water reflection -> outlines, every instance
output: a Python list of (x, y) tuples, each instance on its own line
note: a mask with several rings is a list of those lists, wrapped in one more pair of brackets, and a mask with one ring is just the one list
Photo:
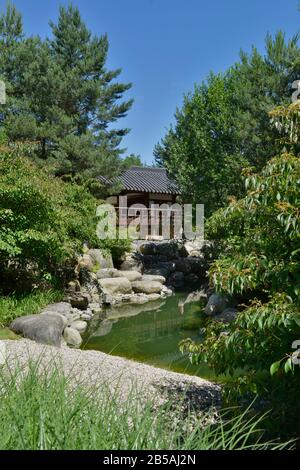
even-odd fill
[(200, 302), (186, 304), (183, 311), (182, 306), (187, 295), (183, 293), (178, 293), (166, 299), (139, 305), (124, 305), (120, 307), (114, 307), (106, 309), (106, 316), (104, 320), (100, 318), (94, 318), (90, 325), (85, 338), (85, 349), (94, 349), (133, 359), (173, 370), (195, 374), (205, 377), (213, 376), (206, 365), (192, 366), (187, 357), (182, 356), (177, 345), (183, 339), (189, 337), (201, 341), (199, 333), (202, 307)]

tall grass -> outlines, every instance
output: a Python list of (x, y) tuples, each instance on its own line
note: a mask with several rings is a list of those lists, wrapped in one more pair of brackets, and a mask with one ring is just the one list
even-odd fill
[(14, 319), (21, 316), (37, 313), (48, 304), (52, 302), (58, 301), (62, 299), (62, 292), (55, 290), (50, 290), (46, 291), (38, 291), (22, 296), (13, 295), (0, 297), (0, 327), (6, 326)]
[(0, 449), (8, 450), (12, 449), (19, 450), (66, 450), (70, 449), (139, 450), (146, 449), (156, 450), (175, 449), (179, 450), (240, 449), (275, 449), (283, 447), (270, 443), (262, 443), (260, 429), (262, 422), (254, 418), (247, 421), (244, 414), (229, 421), (220, 419), (216, 424), (207, 425), (207, 416), (195, 419), (190, 416), (182, 416), (179, 411), (174, 411), (174, 404), (170, 403), (157, 407), (154, 400), (143, 401), (138, 398), (133, 389), (129, 395), (128, 399), (120, 401), (117, 393), (112, 393), (107, 385), (103, 385), (98, 389), (88, 389), (81, 385), (74, 386), (74, 381), (64, 375), (58, 366), (38, 374), (36, 363), (32, 362), (26, 372), (20, 368), (14, 368), (14, 372), (3, 366), (0, 372)]

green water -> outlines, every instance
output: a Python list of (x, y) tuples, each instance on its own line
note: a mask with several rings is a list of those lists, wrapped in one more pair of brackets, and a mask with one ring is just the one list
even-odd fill
[(184, 313), (178, 306), (179, 302), (186, 298), (187, 293), (178, 293), (166, 299), (141, 305), (129, 305), (116, 308), (107, 308), (105, 320), (94, 317), (84, 338), (84, 349), (99, 350), (111, 354), (124, 357), (156, 366), (207, 378), (213, 378), (213, 373), (205, 364), (191, 365), (187, 356), (181, 354), (178, 347), (178, 343), (185, 338), (191, 338), (201, 342), (199, 330), (203, 321), (202, 306), (198, 303), (185, 304)]

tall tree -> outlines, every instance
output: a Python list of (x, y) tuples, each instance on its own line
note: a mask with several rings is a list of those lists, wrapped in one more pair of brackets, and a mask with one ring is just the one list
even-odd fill
[[(9, 84), (8, 101), (2, 121), (6, 128), (8, 137), (11, 141), (24, 140), (32, 142), (33, 156), (51, 165), (57, 175), (78, 175), (95, 176), (100, 173), (110, 176), (120, 167), (122, 150), (120, 144), (123, 136), (129, 131), (125, 128), (116, 129), (112, 126), (119, 118), (124, 117), (132, 104), (132, 100), (122, 101), (123, 95), (132, 85), (115, 82), (121, 70), (107, 70), (106, 65), (109, 44), (106, 36), (93, 36), (84, 23), (77, 8), (71, 6), (61, 7), (57, 23), (51, 22), (52, 37), (42, 42), (39, 38), (24, 39), (20, 25), (21, 17), (11, 5), (0, 21), (0, 40), (4, 41), (12, 28), (6, 18), (14, 19), (14, 31), (18, 33), (13, 43), (13, 54), (18, 53), (18, 63), (25, 68), (21, 73), (17, 65), (13, 65), (13, 72), (17, 78), (15, 83), (7, 73), (8, 63), (1, 63), (0, 73), (7, 77)], [(34, 59), (29, 62), (27, 58), (27, 51), (34, 53)], [(18, 95), (19, 105), (15, 108), (14, 95)]]
[(232, 67), (223, 75), (210, 75), (206, 81), (185, 96), (182, 108), (177, 110), (175, 116), (175, 126), (171, 126), (165, 137), (155, 148), (154, 152), (157, 163), (166, 166), (181, 187), (183, 199), (187, 202), (204, 203), (207, 216), (227, 203), (230, 196), (240, 197), (244, 192), (241, 175), (243, 167), (253, 166), (257, 169), (262, 168), (266, 161), (278, 152), (278, 144), (274, 136), (274, 130), (270, 128), (268, 112), (277, 105), (291, 100), (291, 84), (299, 75), (300, 55), (296, 36), (286, 43), (283, 33), (279, 32), (273, 40), (269, 35), (266, 39), (266, 55), (261, 55), (254, 47), (250, 55), (241, 52), (241, 61)]

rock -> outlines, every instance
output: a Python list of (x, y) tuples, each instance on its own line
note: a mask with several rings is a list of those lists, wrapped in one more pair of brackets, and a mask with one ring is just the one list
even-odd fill
[(154, 243), (149, 242), (141, 245), (139, 249), (140, 249), (140, 252), (144, 255), (156, 255), (157, 253), (157, 247), (158, 245)]
[(65, 340), (68, 345), (79, 348), (82, 342), (82, 339), (79, 332), (75, 329), (71, 327), (66, 327), (63, 335)]
[(82, 310), (86, 310), (86, 307), (87, 309), (89, 303), (89, 299), (88, 295), (79, 293), (75, 293), (74, 295), (70, 296), (69, 300), (72, 307)]
[(148, 302), (149, 300), (147, 295), (139, 293), (140, 294), (132, 294), (128, 300), (128, 303), (135, 305), (142, 305)]
[(173, 293), (172, 289), (168, 288), (167, 286), (163, 286), (162, 289), (161, 293), (166, 294), (164, 295), (169, 296), (173, 294)]
[(72, 328), (76, 330), (81, 334), (85, 332), (87, 328), (87, 321), (77, 320), (72, 323)]
[(91, 271), (93, 267), (93, 261), (91, 257), (87, 254), (82, 254), (78, 259), (77, 271), (79, 272), (81, 269), (85, 269), (89, 271)]
[(151, 294), (147, 294), (147, 300), (153, 302), (151, 301), (155, 301), (161, 299), (161, 295), (157, 293), (153, 293)]
[(121, 263), (120, 268), (120, 270), (128, 271), (131, 270), (137, 271), (141, 273), (144, 271), (144, 265), (142, 260), (142, 256), (138, 253), (126, 253), (125, 258), (125, 260)]
[(175, 241), (171, 240), (172, 241), (164, 242), (157, 244), (157, 253), (160, 255), (164, 256), (168, 259), (170, 260), (174, 259), (178, 257), (178, 245)]
[(190, 257), (194, 257), (198, 258), (196, 257), (201, 257), (201, 252), (196, 250), (192, 250), (189, 255)]
[(199, 286), (199, 276), (197, 274), (193, 273), (189, 273), (189, 274), (185, 276), (185, 284), (188, 285), (198, 284)]
[(118, 272), (118, 270), (114, 268), (105, 268), (97, 271), (96, 275), (98, 279), (104, 279), (114, 277), (114, 273)]
[(67, 285), (67, 290), (71, 292), (80, 292), (80, 284), (78, 280), (73, 280), (75, 281), (70, 281)]
[(170, 284), (174, 286), (175, 287), (182, 287), (184, 284), (184, 274), (183, 272), (175, 271), (171, 276), (169, 280)]
[(213, 320), (226, 323), (229, 323), (235, 320), (237, 316), (238, 312), (237, 309), (232, 307), (233, 308), (227, 308), (217, 315), (212, 317), (213, 319)]
[(94, 314), (82, 314), (80, 317), (80, 319), (89, 321), (90, 320), (92, 319), (93, 315)]
[(98, 314), (102, 312), (102, 307), (97, 303), (90, 303), (89, 306), (91, 310), (92, 315)]
[(141, 293), (149, 294), (156, 293), (160, 293), (162, 289), (162, 285), (160, 282), (154, 281), (136, 281), (132, 283), (132, 288), (134, 292)]
[(140, 272), (136, 271), (128, 271), (122, 270), (124, 271), (118, 270), (116, 270), (112, 277), (124, 277), (128, 279), (131, 282), (139, 280), (141, 280), (142, 276)]
[(166, 282), (166, 278), (164, 276), (152, 274), (144, 274), (141, 279), (143, 281), (154, 281), (159, 282), (163, 284)]
[(220, 313), (225, 310), (228, 304), (228, 298), (220, 294), (215, 293), (211, 295), (210, 294), (207, 305), (206, 305), (204, 310), (205, 310), (206, 315), (210, 316), (219, 314)]
[(191, 272), (191, 268), (192, 264), (189, 258), (185, 257), (187, 258), (179, 258), (179, 259), (175, 261), (175, 267), (176, 271), (179, 271), (187, 274)]
[(146, 274), (157, 275), (161, 276), (167, 279), (175, 270), (175, 263), (171, 261), (167, 262), (158, 262), (154, 264), (151, 264), (145, 271)]
[(113, 262), (111, 254), (100, 249), (89, 249), (88, 254), (92, 260), (93, 266), (97, 268), (97, 270), (107, 268), (113, 268)]
[(189, 256), (191, 256), (191, 253), (194, 251), (201, 253), (203, 247), (207, 242), (201, 239), (194, 239), (196, 240), (191, 240), (187, 241), (184, 245), (184, 247)]
[(187, 257), (189, 254), (185, 247), (185, 244), (184, 243), (180, 243), (178, 246), (178, 255), (181, 257)]
[(68, 324), (68, 317), (69, 316), (58, 313), (54, 311), (46, 311), (39, 314), (44, 315), (48, 315), (57, 316), (61, 318), (63, 322), (63, 327), (65, 328)]
[(206, 264), (202, 258), (196, 258), (198, 257), (192, 258), (194, 257), (188, 257), (189, 260), (191, 272), (197, 274), (205, 276), (207, 267)]
[(64, 322), (61, 315), (57, 314), (55, 315), (44, 314), (42, 315), (30, 315), (18, 318), (11, 323), (10, 328), (16, 333), (22, 334), (25, 337), (33, 340), (39, 343), (60, 347), (61, 345), (62, 333), (64, 329)]
[(71, 312), (71, 307), (70, 303), (66, 302), (60, 302), (56, 303), (50, 304), (40, 312), (41, 314), (56, 313), (66, 316)]
[(125, 277), (115, 277), (117, 278), (113, 278), (101, 279), (99, 280), (99, 284), (105, 293), (110, 295), (119, 294), (125, 294), (130, 293), (132, 289), (130, 281)]

